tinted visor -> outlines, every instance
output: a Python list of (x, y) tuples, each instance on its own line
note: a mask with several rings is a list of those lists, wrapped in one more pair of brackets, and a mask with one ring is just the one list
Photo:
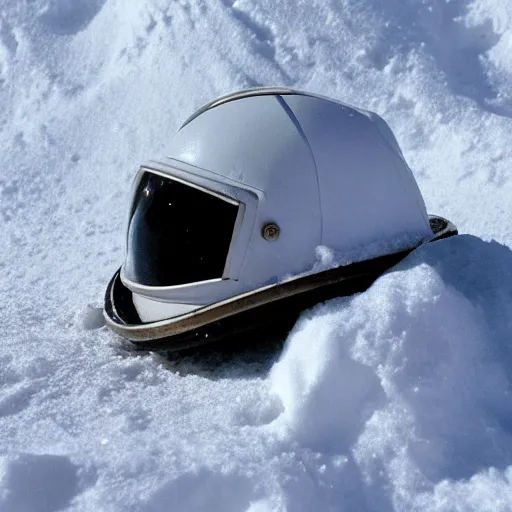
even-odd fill
[(222, 277), (238, 212), (239, 205), (178, 181), (155, 174), (146, 171), (142, 176), (136, 191), (128, 230), (127, 255), (124, 267), (124, 274), (126, 278), (138, 284), (152, 286), (171, 286), (213, 279)]

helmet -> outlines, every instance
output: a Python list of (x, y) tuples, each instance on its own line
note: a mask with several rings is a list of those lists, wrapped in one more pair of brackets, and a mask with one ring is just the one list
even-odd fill
[(142, 165), (135, 179), (128, 225), (126, 259), (109, 286), (105, 315), (110, 326), (132, 339), (154, 339), (184, 331), (176, 327), (182, 319), (196, 329), (195, 315), (208, 311), (207, 319), (217, 318), (211, 311), (222, 310), (224, 319), (238, 309), (225, 306), (261, 290), (273, 290), (271, 297), (291, 276), (312, 275), (318, 246), (326, 246), (354, 262), (414, 248), (434, 237), (423, 200), (414, 178), (389, 127), (378, 115), (320, 96), (284, 88), (265, 88), (236, 93), (207, 104), (186, 121), (172, 140), (164, 157), (148, 161)]

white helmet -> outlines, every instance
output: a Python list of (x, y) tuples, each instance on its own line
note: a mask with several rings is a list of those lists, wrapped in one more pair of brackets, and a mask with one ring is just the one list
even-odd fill
[[(326, 246), (339, 254), (361, 259), (366, 246), (380, 247), (381, 254), (411, 249), (434, 237), (420, 191), (389, 127), (378, 115), (319, 96), (287, 89), (273, 88), (246, 91), (225, 97), (206, 105), (187, 120), (172, 140), (165, 157), (144, 163), (136, 177), (128, 230), (126, 259), (117, 278), (130, 297), (141, 326), (169, 325), (181, 318), (192, 319), (195, 311), (209, 310), (261, 289), (279, 285), (285, 277), (310, 271), (315, 264), (317, 246)], [(106, 307), (108, 324), (129, 337), (125, 328), (121, 329)], [(152, 337), (143, 326), (132, 330), (144, 333), (138, 337)]]

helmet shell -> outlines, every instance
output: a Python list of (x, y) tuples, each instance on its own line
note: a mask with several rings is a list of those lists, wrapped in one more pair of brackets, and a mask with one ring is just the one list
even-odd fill
[[(160, 301), (200, 305), (213, 303), (266, 285), (287, 276), (310, 270), (315, 262), (315, 249), (322, 244), (343, 255), (349, 255), (353, 261), (413, 247), (432, 236), (425, 205), (415, 180), (388, 125), (376, 114), (323, 97), (287, 89), (259, 89), (228, 96), (203, 107), (186, 122), (172, 140), (166, 151), (167, 157), (159, 160), (165, 173), (166, 163), (212, 182), (230, 184), (252, 193), (258, 199), (253, 221), (237, 256), (240, 264), (235, 274), (215, 285), (186, 287), (169, 287), (154, 292), (127, 285), (137, 294)], [(262, 228), (269, 223), (279, 226), (279, 237), (271, 241), (262, 235)], [(372, 255), (365, 248), (380, 246)], [(155, 166), (150, 161), (146, 167)]]

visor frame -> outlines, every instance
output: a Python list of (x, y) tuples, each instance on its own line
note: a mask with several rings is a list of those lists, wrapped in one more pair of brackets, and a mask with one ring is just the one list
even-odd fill
[(150, 161), (141, 166), (133, 181), (132, 188), (132, 195), (129, 209), (131, 218), (136, 200), (136, 192), (143, 175), (148, 172), (192, 187), (227, 202), (238, 206), (238, 211), (222, 276), (214, 279), (192, 282), (184, 284), (167, 286), (152, 286), (140, 284), (129, 279), (124, 273), (124, 262), (121, 271), (120, 275), (122, 283), (133, 292), (143, 296), (165, 302), (200, 303), (207, 303), (216, 300), (216, 295), (225, 295), (238, 279), (252, 235), (257, 215), (259, 202), (263, 197), (263, 192), (207, 170), (199, 168), (178, 160), (168, 158), (164, 161)]

